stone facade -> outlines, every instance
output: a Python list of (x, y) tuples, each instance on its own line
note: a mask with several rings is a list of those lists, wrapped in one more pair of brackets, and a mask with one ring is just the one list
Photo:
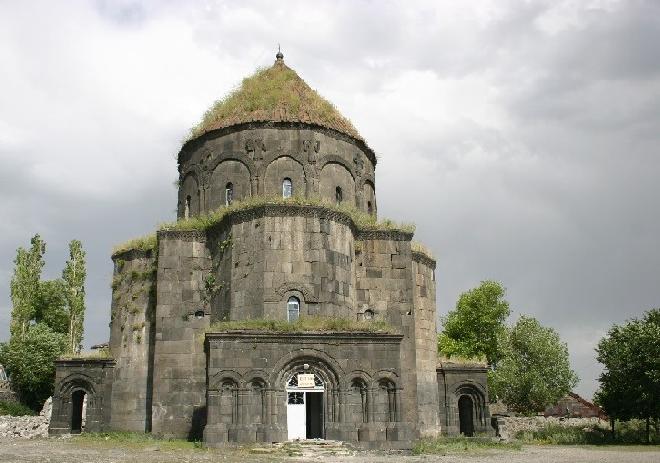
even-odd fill
[[(302, 436), (347, 440), (369, 447), (406, 447), (417, 437), (458, 432), (455, 409), (462, 394), (481, 400), (476, 416), (476, 429), (482, 431), (488, 416), (485, 370), (437, 367), (436, 338), (435, 260), (411, 248), (412, 233), (398, 228), (361, 225), (343, 206), (367, 216), (377, 216), (375, 185), (376, 156), (361, 138), (301, 120), (229, 123), (187, 142), (179, 154), (179, 192), (177, 209), (179, 221), (218, 210), (234, 202), (260, 196), (261, 202), (230, 210), (204, 229), (158, 231), (156, 248), (145, 250), (131, 249), (114, 254), (113, 298), (109, 345), (112, 361), (58, 361), (52, 432), (70, 431), (77, 418), (75, 390), (88, 394), (88, 430), (109, 429), (151, 432), (164, 437), (201, 439), (211, 447), (229, 442), (283, 441), (292, 436), (292, 405), (304, 405)], [(287, 322), (292, 305), (296, 317), (323, 317), (365, 322), (385, 321), (397, 334), (367, 332), (319, 332), (285, 333), (216, 330), (214, 322), (262, 319)], [(297, 380), (305, 375), (315, 380), (307, 386), (299, 386)], [(291, 194), (292, 201), (267, 201)]]

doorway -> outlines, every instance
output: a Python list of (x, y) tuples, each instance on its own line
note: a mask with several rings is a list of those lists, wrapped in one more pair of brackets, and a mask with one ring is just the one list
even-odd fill
[(73, 392), (71, 400), (72, 405), (71, 424), (71, 434), (80, 434), (83, 429), (83, 420), (84, 406), (86, 395), (85, 391), (81, 390), (77, 390)]
[(316, 375), (310, 374), (304, 374), (306, 382), (298, 382), (298, 375), (294, 374), (287, 384), (287, 420), (288, 440), (305, 439), (324, 439), (324, 387), (323, 383)]
[(473, 411), (473, 400), (468, 396), (464, 395), (459, 398), (458, 404), (459, 412), (459, 424), (460, 434), (471, 438), (474, 434)]

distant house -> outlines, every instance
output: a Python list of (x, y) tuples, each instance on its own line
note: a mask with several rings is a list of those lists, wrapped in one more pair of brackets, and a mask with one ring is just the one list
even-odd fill
[(607, 416), (601, 408), (578, 395), (572, 392), (570, 392), (554, 405), (547, 408), (544, 412), (544, 416), (588, 418), (597, 417), (603, 419), (607, 419)]

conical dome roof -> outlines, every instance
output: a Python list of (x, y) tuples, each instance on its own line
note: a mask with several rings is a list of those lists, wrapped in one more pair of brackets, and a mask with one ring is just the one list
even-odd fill
[(272, 67), (259, 70), (253, 75), (244, 79), (241, 85), (224, 98), (217, 101), (205, 114), (202, 120), (191, 132), (191, 138), (196, 138), (210, 131), (249, 122), (295, 122), (306, 123), (336, 130), (364, 142), (350, 121), (340, 114), (332, 104), (321, 96), (299, 77), (297, 73), (284, 64), (281, 53), (278, 53), (277, 59)]

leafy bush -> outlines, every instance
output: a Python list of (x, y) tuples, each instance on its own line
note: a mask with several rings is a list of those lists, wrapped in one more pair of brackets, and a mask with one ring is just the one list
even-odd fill
[(0, 415), (20, 416), (31, 415), (35, 415), (35, 412), (29, 407), (20, 403), (14, 402), (0, 401)]
[(470, 438), (461, 436), (462, 437), (442, 437), (430, 439), (422, 439), (415, 442), (412, 451), (414, 455), (429, 454), (434, 454), (443, 455), (459, 453), (465, 453), (486, 451), (490, 449), (517, 450), (521, 450), (521, 444), (517, 442), (502, 442), (487, 438), (474, 437)]

